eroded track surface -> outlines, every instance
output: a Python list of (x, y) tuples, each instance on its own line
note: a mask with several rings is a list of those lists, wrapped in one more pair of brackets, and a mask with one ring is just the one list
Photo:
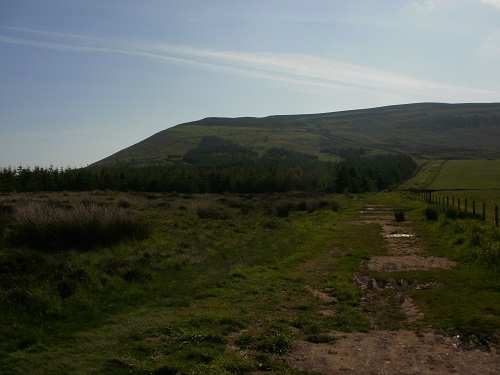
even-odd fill
[[(389, 375), (396, 374), (414, 375), (421, 374), (483, 374), (487, 375), (500, 374), (500, 355), (494, 347), (489, 351), (465, 348), (458, 337), (447, 337), (431, 332), (416, 332), (407, 329), (389, 330), (380, 326), (380, 314), (384, 314), (385, 304), (398, 307), (407, 323), (415, 323), (425, 314), (419, 310), (408, 294), (415, 290), (439, 287), (437, 283), (420, 284), (406, 279), (392, 279), (382, 282), (361, 274), (356, 274), (353, 281), (363, 292), (363, 304), (373, 311), (372, 322), (373, 331), (361, 333), (330, 332), (336, 340), (330, 344), (316, 344), (304, 341), (296, 342), (293, 351), (282, 358), (296, 369), (310, 370), (325, 374), (368, 374), (372, 375), (385, 374)], [(445, 258), (425, 256), (419, 239), (412, 228), (411, 222), (396, 223), (394, 213), (395, 207), (379, 206), (367, 206), (361, 213), (361, 220), (349, 224), (362, 226), (375, 223), (379, 225), (388, 251), (388, 256), (372, 256), (367, 265), (370, 270), (385, 272), (455, 267), (456, 263)], [(389, 288), (395, 297), (389, 300), (380, 299), (381, 292)]]

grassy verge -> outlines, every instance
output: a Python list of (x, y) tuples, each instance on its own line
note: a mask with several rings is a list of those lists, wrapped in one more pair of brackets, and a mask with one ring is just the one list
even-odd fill
[[(458, 262), (456, 267), (449, 269), (438, 269), (423, 271), (410, 271), (378, 275), (381, 279), (400, 278), (411, 281), (415, 285), (433, 285), (412, 292), (412, 296), (425, 314), (418, 327), (429, 327), (451, 335), (458, 335), (470, 344), (485, 347), (498, 344), (500, 328), (500, 231), (491, 224), (469, 217), (451, 219), (447, 217), (445, 208), (420, 202), (410, 195), (406, 202), (409, 215), (425, 247), (426, 255), (444, 257)], [(429, 218), (429, 209), (436, 213)]]
[(435, 180), (445, 162), (444, 160), (430, 160), (420, 166), (414, 176), (410, 179), (399, 186), (399, 189), (404, 190), (417, 189), (415, 190), (425, 189)]

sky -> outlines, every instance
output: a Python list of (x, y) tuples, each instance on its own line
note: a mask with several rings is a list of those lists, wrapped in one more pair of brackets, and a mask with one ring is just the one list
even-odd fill
[(0, 167), (84, 167), (172, 126), (209, 117), (261, 117), (283, 114), (321, 113), (417, 102), (500, 102), (500, 0), (0, 0)]

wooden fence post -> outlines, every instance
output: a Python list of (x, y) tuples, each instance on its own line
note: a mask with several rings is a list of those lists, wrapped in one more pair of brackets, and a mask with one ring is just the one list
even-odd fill
[(460, 212), (461, 206), (461, 201), (459, 197), (458, 199), (458, 212)]
[(452, 198), (452, 206), (454, 209), (455, 205), (455, 200), (453, 196)]
[(495, 223), (497, 227), (499, 225), (498, 214), (498, 206), (495, 206)]
[(483, 221), (485, 221), (486, 217), (486, 211), (485, 213), (486, 205), (487, 204), (483, 203), (482, 218)]
[(467, 198), (465, 198), (464, 205), (464, 213), (467, 214), (467, 206), (468, 202)]
[(475, 203), (474, 199), (472, 203), (473, 216), (477, 215), (476, 214)]

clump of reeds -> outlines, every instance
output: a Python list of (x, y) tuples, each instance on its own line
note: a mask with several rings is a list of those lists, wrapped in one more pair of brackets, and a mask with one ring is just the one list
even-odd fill
[(60, 207), (44, 203), (31, 202), (18, 207), (13, 215), (18, 227), (17, 239), (34, 247), (46, 249), (55, 248), (74, 248), (85, 249), (101, 245), (109, 245), (117, 243), (126, 238), (144, 238), (148, 232), (146, 225), (139, 219), (119, 207), (112, 207), (100, 206), (94, 203), (78, 203), (71, 207)]
[(301, 200), (285, 199), (281, 199), (275, 203), (275, 210), (276, 216), (281, 217), (287, 217), (291, 211), (307, 211), (308, 213), (312, 213), (319, 209), (328, 208), (334, 211), (338, 211), (340, 208), (338, 202), (334, 201), (329, 202), (329, 201), (313, 199), (311, 200)]

